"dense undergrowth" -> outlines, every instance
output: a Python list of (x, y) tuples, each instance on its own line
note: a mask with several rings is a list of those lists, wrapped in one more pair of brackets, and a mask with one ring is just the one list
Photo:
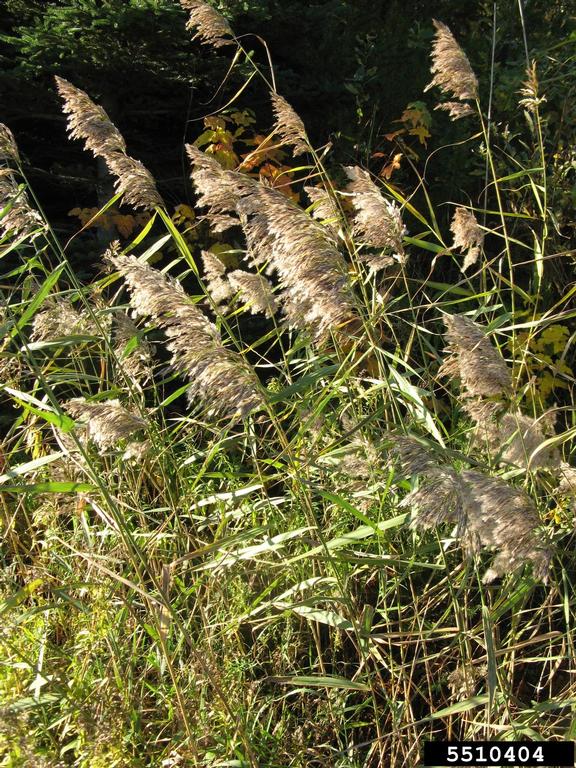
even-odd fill
[[(417, 766), (425, 739), (574, 739), (574, 493), (574, 266), (563, 218), (549, 206), (552, 160), (547, 156), (545, 102), (531, 65), (518, 95), (528, 126), (515, 157), (499, 142), (498, 124), (486, 120), (470, 63), (446, 27), (437, 22), (432, 71), (441, 107), (462, 121), (462, 139), (485, 163), (486, 185), (479, 201), (442, 201), (453, 208), (452, 233), (439, 229), (437, 209), (417, 168), (411, 192), (358, 167), (332, 168), (328, 147), (314, 149), (298, 116), (274, 89), (273, 71), (252, 70), (271, 85), (276, 125), (241, 156), (232, 144), (243, 133), (242, 112), (211, 117), (197, 143), (187, 148), (198, 207), (170, 216), (148, 171), (132, 157), (105, 112), (69, 82), (57, 80), (73, 138), (81, 138), (118, 181), (107, 211), (122, 203), (148, 213), (128, 244), (111, 243), (89, 284), (82, 283), (20, 177), (17, 145), (6, 127), (0, 133), (3, 241), (1, 376), (4, 432), (1, 445), (2, 558), (0, 660), (0, 764), (6, 766)], [(249, 69), (252, 60), (223, 17), (201, 2), (182, 0), (199, 40)]]

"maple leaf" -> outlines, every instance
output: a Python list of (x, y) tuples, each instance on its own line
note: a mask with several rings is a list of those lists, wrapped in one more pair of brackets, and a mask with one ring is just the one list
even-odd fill
[(135, 220), (133, 216), (129, 215), (124, 215), (119, 213), (111, 216), (111, 218), (119, 234), (124, 238), (129, 238), (135, 228)]
[(243, 126), (245, 127), (255, 123), (257, 121), (251, 113), (247, 109), (242, 111), (236, 111), (231, 113), (230, 117), (233, 122), (238, 126)]
[(219, 130), (223, 131), (226, 130), (226, 119), (221, 117), (211, 116), (205, 118), (204, 121), (205, 127), (214, 130)]
[(404, 155), (401, 153), (396, 153), (391, 162), (384, 166), (379, 175), (387, 180), (390, 179), (394, 171), (400, 169), (401, 165), (401, 159)]
[(285, 165), (277, 166), (270, 162), (266, 162), (259, 170), (259, 176), (261, 181), (265, 180), (269, 181), (269, 185), (279, 190), (296, 203), (299, 199), (299, 194), (292, 189), (291, 184), (292, 169)]
[(196, 217), (194, 210), (190, 206), (186, 204), (179, 204), (175, 209), (172, 219), (175, 223), (180, 223), (187, 220), (194, 221)]
[(273, 161), (281, 163), (286, 156), (286, 152), (281, 148), (275, 144), (270, 136), (264, 136), (260, 134), (256, 134), (252, 139), (245, 140), (244, 143), (257, 147), (248, 153), (241, 155), (243, 159), (242, 165), (242, 169), (249, 171), (252, 170), (265, 161)]
[(427, 140), (431, 135), (425, 125), (421, 124), (412, 128), (408, 131), (409, 135), (413, 135), (418, 137), (420, 143), (426, 146)]
[(410, 124), (414, 127), (420, 124), (430, 127), (432, 120), (430, 113), (424, 102), (412, 102), (407, 105), (400, 119), (394, 122), (402, 122), (406, 125)]
[(406, 130), (407, 129), (404, 128), (388, 133), (384, 135), (384, 138), (389, 141), (393, 141), (396, 137), (406, 133)]
[(213, 155), (223, 168), (230, 170), (234, 169), (238, 166), (239, 159), (235, 152), (229, 147), (223, 144), (215, 144), (207, 149), (207, 154)]
[(109, 220), (106, 215), (102, 215), (96, 220), (92, 222), (91, 221), (98, 213), (99, 208), (94, 207), (90, 208), (75, 208), (68, 212), (68, 215), (78, 217), (83, 228), (90, 222), (91, 222), (90, 226), (101, 226), (99, 227), (108, 226), (102, 222)]

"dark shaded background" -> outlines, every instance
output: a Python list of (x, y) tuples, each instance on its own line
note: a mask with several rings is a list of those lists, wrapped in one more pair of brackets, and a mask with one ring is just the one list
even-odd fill
[[(223, 105), (245, 80), (242, 66), (234, 70), (225, 87), (215, 94), (228, 68), (233, 47), (215, 51), (192, 40), (185, 28), (186, 15), (176, 0), (4, 0), (0, 32), (0, 119), (13, 130), (21, 150), (29, 180), (57, 231), (75, 229), (67, 214), (72, 207), (96, 205), (105, 192), (106, 179), (99, 179), (95, 160), (78, 141), (69, 141), (52, 76), (60, 74), (82, 88), (106, 108), (126, 139), (129, 152), (150, 168), (168, 205), (191, 200), (183, 144), (196, 138), (202, 129), (202, 117)], [(266, 68), (265, 50), (253, 33), (267, 41), (275, 67), (278, 88), (300, 113), (315, 144), (333, 140), (333, 161), (368, 164), (408, 102), (424, 99), (432, 111), (436, 95), (421, 93), (429, 78), (429, 52), (433, 34), (432, 17), (447, 22), (468, 54), (486, 97), (490, 76), (494, 4), (497, 11), (495, 62), (495, 110), (508, 110), (511, 123), (518, 118), (517, 92), (527, 62), (518, 2), (507, 0), (496, 3), (478, 0), (215, 0), (211, 3), (226, 15), (246, 46)], [(524, 0), (523, 8), (529, 53), (550, 69), (554, 56), (563, 66), (576, 56), (575, 2)], [(443, 162), (436, 178), (433, 168), (428, 181), (446, 200), (460, 194), (476, 195), (482, 183), (471, 159), (455, 149)], [(261, 83), (254, 81), (236, 104), (254, 109), (259, 130), (267, 130), (272, 123), (268, 95)], [(429, 150), (462, 138), (463, 129), (436, 111)], [(565, 81), (548, 87), (549, 100), (568, 98)], [(470, 162), (470, 174), (462, 174), (463, 163)], [(569, 132), (566, 119), (561, 129)]]

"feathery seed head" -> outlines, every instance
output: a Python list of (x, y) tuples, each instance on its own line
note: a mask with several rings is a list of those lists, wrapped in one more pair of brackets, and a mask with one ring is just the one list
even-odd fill
[(355, 435), (348, 446), (348, 450), (339, 462), (338, 471), (354, 480), (366, 480), (370, 478), (380, 469), (381, 461), (380, 453), (372, 441), (361, 435)]
[(7, 168), (0, 168), (0, 210), (10, 206), (0, 221), (0, 238), (10, 233), (17, 237), (31, 235), (39, 229), (45, 229), (45, 224), (39, 213), (31, 207), (26, 193), (18, 185), (11, 170)]
[(124, 372), (131, 379), (140, 382), (146, 382), (152, 377), (154, 347), (147, 341), (140, 338), (136, 347), (128, 351), (128, 346), (133, 339), (139, 336), (139, 329), (129, 316), (122, 311), (114, 316), (115, 324), (114, 348)]
[(20, 163), (20, 158), (18, 148), (14, 136), (8, 127), (4, 124), (0, 123), (0, 163), (8, 165), (12, 164), (19, 165)]
[(123, 202), (136, 208), (142, 208), (146, 210), (152, 210), (163, 205), (163, 201), (158, 191), (153, 177), (144, 165), (139, 161), (123, 153), (110, 153), (105, 159), (112, 174), (116, 176), (115, 190), (123, 196)]
[(212, 252), (203, 250), (201, 253), (204, 269), (204, 278), (206, 282), (206, 287), (209, 294), (216, 307), (220, 306), (233, 295), (233, 291), (228, 280), (224, 278), (226, 268), (222, 261)]
[(64, 102), (63, 110), (68, 116), (68, 129), (72, 138), (84, 139), (86, 148), (92, 151), (95, 156), (105, 157), (111, 152), (126, 153), (126, 147), (123, 137), (110, 119), (104, 108), (94, 103), (86, 93), (63, 78), (56, 76), (57, 89)]
[[(431, 55), (432, 63), (431, 71), (434, 76), (425, 91), (436, 85), (445, 94), (461, 101), (474, 100), (478, 98), (478, 82), (466, 55), (447, 26), (441, 22), (434, 20), (436, 31), (435, 39)], [(465, 116), (455, 110), (453, 120)], [(448, 107), (452, 113), (453, 108)]]
[(68, 129), (72, 137), (84, 139), (86, 148), (92, 151), (95, 156), (103, 158), (110, 172), (117, 177), (115, 184), (117, 192), (121, 193), (126, 204), (150, 210), (163, 204), (152, 176), (142, 163), (127, 155), (125, 142), (119, 131), (114, 125), (103, 108), (93, 102), (87, 94), (62, 78), (56, 77), (58, 90), (64, 101), (63, 111), (68, 115)]
[(539, 86), (536, 67), (536, 62), (532, 61), (531, 65), (527, 68), (526, 75), (527, 80), (523, 82), (523, 88), (519, 89), (522, 97), (519, 101), (519, 105), (525, 108), (528, 112), (535, 113), (541, 104), (546, 101), (546, 96), (539, 96)]
[(373, 469), (371, 464), (364, 455), (360, 446), (351, 445), (348, 452), (340, 459), (338, 466), (338, 472), (356, 481), (361, 481), (362, 484), (371, 477)]
[(337, 241), (339, 226), (341, 221), (342, 215), (336, 201), (329, 191), (321, 187), (305, 186), (304, 190), (312, 204), (311, 216), (315, 219), (323, 223), (333, 240)]
[(72, 417), (86, 423), (87, 427), (87, 436), (95, 442), (102, 450), (106, 450), (116, 445), (119, 441), (127, 439), (139, 430), (145, 430), (147, 426), (146, 420), (123, 407), (117, 399), (100, 402), (88, 402), (83, 398), (77, 398), (67, 402), (63, 407)]
[(240, 292), (241, 295), (250, 305), (251, 314), (255, 314), (259, 312), (264, 313), (267, 317), (271, 317), (277, 312), (278, 307), (271, 283), (262, 274), (255, 274), (239, 270), (235, 270), (228, 275), (229, 283), (233, 290)]
[(301, 209), (289, 200), (280, 192), (271, 188), (257, 185), (238, 201), (237, 207), (246, 237), (251, 263), (256, 266), (266, 263), (277, 272), (282, 292), (283, 311), (290, 325), (297, 328), (312, 330), (316, 339), (322, 339), (331, 328), (335, 330), (349, 322), (354, 317), (353, 298), (347, 282), (347, 269), (343, 258), (321, 225), (314, 221)]
[(454, 236), (453, 247), (466, 252), (465, 259), (460, 271), (464, 272), (471, 266), (475, 264), (477, 260), (484, 241), (484, 232), (479, 225), (473, 212), (469, 209), (462, 207), (457, 207), (450, 228)]
[(245, 416), (256, 407), (262, 406), (264, 402), (257, 378), (253, 371), (239, 354), (225, 348), (215, 325), (209, 321), (198, 307), (190, 301), (178, 283), (133, 257), (110, 254), (109, 259), (125, 278), (131, 293), (131, 304), (138, 314), (152, 317), (164, 331), (168, 339), (167, 348), (172, 354), (171, 365), (177, 373), (187, 376), (191, 380), (188, 396), (192, 403), (197, 396), (209, 405), (209, 414), (222, 413)]
[(226, 38), (235, 36), (233, 31), (226, 18), (215, 9), (207, 3), (200, 0), (180, 0), (180, 4), (184, 10), (189, 11), (189, 18), (185, 27), (190, 31), (197, 30), (193, 39), (199, 38), (202, 43), (212, 45), (217, 48), (233, 43), (234, 41)]
[(400, 435), (386, 434), (385, 440), (390, 444), (388, 459), (388, 466), (397, 467), (404, 476), (428, 475), (443, 471), (444, 469), (432, 452), (415, 439), (411, 437)]
[[(357, 430), (352, 436), (346, 452), (339, 462), (338, 467), (339, 472), (352, 480), (351, 490), (366, 491), (366, 480), (373, 479), (381, 472), (382, 464), (382, 453), (378, 445), (368, 436)], [(345, 429), (351, 428), (356, 429), (356, 423), (345, 414), (340, 418)]]
[(293, 145), (293, 155), (297, 156), (311, 150), (304, 123), (292, 107), (282, 96), (275, 92), (271, 92), (271, 97), (275, 120), (273, 132), (279, 134), (284, 143)]
[(512, 464), (532, 470), (543, 468), (556, 470), (560, 463), (560, 454), (555, 447), (542, 447), (549, 436), (545, 421), (541, 419), (536, 419), (516, 411), (503, 414), (494, 412), (489, 418), (485, 408), (482, 408), (483, 414), (476, 414), (481, 418), (476, 418), (475, 438), (479, 445), (483, 445), (491, 456), (506, 464)]
[[(461, 404), (463, 409), (476, 424), (487, 424), (500, 418), (505, 411), (507, 404), (499, 401), (487, 400), (482, 397), (476, 396), (468, 396), (463, 398)], [(454, 376), (458, 377), (457, 371)], [(442, 373), (442, 367), (439, 372)]]
[(543, 541), (538, 529), (540, 522), (534, 503), (524, 491), (513, 487), (502, 480), (471, 470), (459, 472), (436, 461), (430, 452), (425, 450), (412, 438), (391, 435), (386, 438), (391, 444), (388, 461), (397, 464), (404, 475), (420, 475), (420, 487), (402, 500), (402, 506), (412, 508), (411, 527), (428, 528), (447, 522), (455, 525), (454, 535), (459, 538), (465, 551), (470, 555), (478, 553), (483, 546), (498, 549), (497, 555), (483, 578), (484, 584), (529, 562), (533, 564), (534, 577), (546, 581), (552, 552), (548, 542)]
[(568, 496), (576, 497), (576, 468), (565, 462), (561, 462), (560, 467), (560, 482), (558, 488), (558, 493)]
[(448, 112), (451, 120), (454, 121), (476, 114), (474, 109), (469, 103), (463, 102), (447, 101), (435, 105), (434, 109)]
[(462, 701), (471, 698), (477, 693), (478, 685), (481, 680), (486, 678), (488, 666), (484, 664), (475, 667), (471, 665), (460, 665), (453, 670), (448, 677), (448, 682), (452, 697), (456, 701)]
[(132, 462), (136, 464), (141, 464), (150, 453), (152, 446), (151, 442), (148, 439), (143, 441), (132, 441), (128, 443), (122, 456), (123, 461), (128, 462)]
[(341, 423), (350, 440), (345, 447), (345, 453), (339, 457), (337, 468), (338, 473), (346, 479), (346, 490), (355, 494), (359, 508), (366, 509), (371, 505), (373, 498), (368, 489), (366, 481), (370, 480), (372, 485), (378, 482), (382, 469), (382, 451), (380, 446), (373, 440), (371, 435), (364, 433), (357, 418), (345, 411), (340, 416)]
[(465, 535), (467, 523), (463, 507), (461, 503), (460, 490), (461, 481), (457, 473), (449, 467), (438, 467), (427, 470), (419, 488), (408, 494), (401, 503), (400, 507), (409, 507), (412, 511), (410, 526), (414, 528), (420, 528), (427, 529), (448, 522), (456, 525), (455, 536), (460, 537)]
[(226, 269), (225, 264), (219, 259), (217, 255), (210, 251), (202, 250), (201, 254), (204, 270), (204, 275), (207, 280), (212, 280), (224, 276)]
[(346, 264), (325, 229), (279, 191), (266, 186), (243, 174), (221, 168), (217, 162), (193, 146), (188, 146), (187, 150), (193, 166), (192, 177), (200, 194), (199, 203), (208, 207), (208, 217), (218, 230), (240, 223), (245, 233), (251, 265), (257, 267), (266, 265), (267, 271), (276, 270), (282, 291), (283, 311), (292, 327), (312, 329), (317, 340), (324, 337), (328, 331), (348, 323), (353, 317), (353, 297), (348, 285)]
[[(405, 263), (406, 257), (402, 242), (407, 231), (403, 223), (400, 210), (395, 203), (383, 197), (378, 188), (371, 179), (369, 173), (356, 166), (344, 167), (344, 169), (350, 181), (346, 191), (352, 195), (352, 201), (355, 211), (353, 223), (353, 235), (360, 237), (368, 247), (384, 249), (401, 263)], [(389, 265), (389, 258), (382, 263), (382, 257), (377, 258), (366, 256), (361, 258), (368, 262), (375, 270)]]
[(506, 363), (491, 344), (478, 325), (464, 315), (445, 315), (443, 319), (447, 329), (446, 336), (449, 343), (448, 350), (450, 354), (439, 370), (439, 376), (447, 376), (453, 379), (460, 379), (463, 397), (489, 397), (506, 395), (512, 388), (511, 372)]
[(216, 279), (207, 281), (206, 286), (207, 291), (215, 307), (219, 308), (219, 310), (225, 312), (227, 308), (224, 303), (233, 296), (233, 290), (228, 280), (221, 278), (214, 278)]
[(466, 549), (473, 553), (481, 546), (497, 548), (498, 554), (483, 577), (483, 583), (489, 583), (495, 579), (513, 571), (524, 564), (531, 561), (535, 578), (546, 581), (552, 554), (549, 544), (542, 537), (538, 530), (540, 522), (534, 503), (523, 490), (515, 488), (498, 478), (489, 477), (476, 471), (467, 470), (462, 473), (462, 501), (466, 519), (467, 531), (463, 542)]
[(220, 334), (216, 328), (190, 300), (178, 282), (132, 257), (109, 254), (109, 259), (122, 275), (127, 283), (131, 294), (130, 304), (139, 316), (151, 317), (166, 330), (187, 322), (191, 333), (195, 339), (195, 345), (205, 349), (212, 344), (220, 342)]
[(14, 388), (19, 388), (22, 371), (22, 364), (21, 360), (11, 353), (6, 353), (0, 350), (0, 386), (10, 386)]
[(191, 177), (199, 196), (198, 201), (199, 205), (207, 208), (207, 216), (214, 232), (222, 232), (240, 223), (236, 214), (236, 204), (242, 194), (256, 182), (246, 175), (224, 169), (216, 160), (192, 145), (186, 145), (186, 150), (192, 166)]
[(46, 301), (43, 309), (35, 314), (32, 324), (31, 338), (34, 342), (51, 341), (61, 337), (76, 335), (99, 336), (101, 332), (87, 311), (77, 311), (68, 300), (55, 298), (51, 298)]
[(40, 214), (30, 206), (28, 196), (19, 186), (14, 176), (13, 167), (20, 165), (20, 158), (16, 142), (12, 133), (6, 125), (0, 123), (0, 210), (10, 206), (0, 222), (0, 237), (12, 232), (16, 237), (25, 236), (45, 226)]

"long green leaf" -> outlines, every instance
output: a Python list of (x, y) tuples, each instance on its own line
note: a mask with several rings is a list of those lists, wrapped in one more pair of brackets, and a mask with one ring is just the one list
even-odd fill
[(272, 682), (292, 685), (300, 687), (319, 687), (344, 689), (367, 692), (371, 689), (365, 684), (349, 680), (345, 678), (337, 676), (288, 676), (286, 677), (277, 677), (271, 678)]
[(10, 337), (13, 338), (22, 330), (31, 319), (49, 294), (52, 288), (58, 281), (62, 273), (66, 267), (66, 263), (62, 263), (56, 267), (50, 275), (44, 282), (36, 294), (33, 299), (20, 316), (11, 332)]
[(32, 484), (21, 484), (23, 485), (14, 484), (10, 485), (6, 484), (0, 487), (0, 492), (19, 493), (70, 493), (91, 492), (97, 489), (91, 484), (83, 482), (63, 481), (53, 481), (51, 482), (43, 482)]

